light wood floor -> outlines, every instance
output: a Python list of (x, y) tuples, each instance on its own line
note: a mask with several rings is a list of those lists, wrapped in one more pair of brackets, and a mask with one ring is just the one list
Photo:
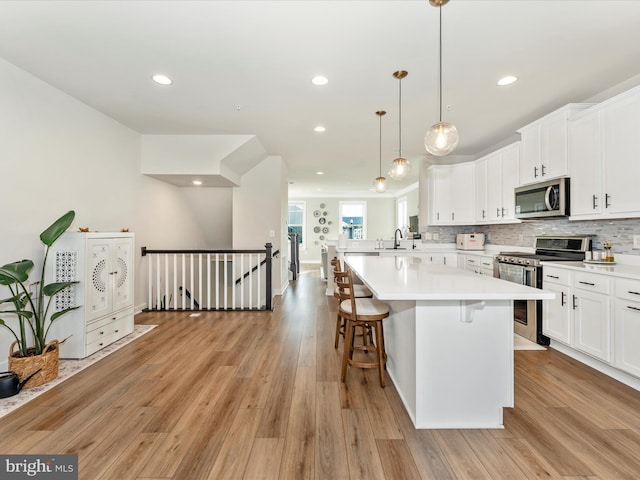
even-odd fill
[(516, 351), (516, 408), (505, 410), (505, 430), (414, 430), (392, 384), (380, 389), (375, 372), (350, 369), (346, 385), (339, 381), (339, 355), (333, 346), (335, 299), (326, 296), (317, 272), (304, 272), (276, 305), (274, 313), (208, 313), (192, 319), (185, 313), (150, 313), (137, 316), (136, 322), (160, 325), (156, 329), (0, 420), (0, 453), (78, 453), (81, 480), (116, 479), (332, 479), (530, 479), (534, 478), (591, 479), (640, 478), (640, 394), (554, 351)]

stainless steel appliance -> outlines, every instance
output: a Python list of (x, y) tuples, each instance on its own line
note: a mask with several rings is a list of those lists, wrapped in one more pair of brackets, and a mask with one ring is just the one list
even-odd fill
[(558, 217), (567, 216), (570, 214), (569, 201), (569, 178), (565, 177), (539, 183), (515, 188), (515, 216), (520, 219), (535, 218)]
[[(494, 257), (494, 276), (512, 282), (537, 288), (542, 288), (543, 268), (541, 261), (580, 261), (585, 259), (585, 252), (591, 250), (591, 235), (568, 236), (551, 236), (535, 237), (535, 253), (515, 252), (502, 252)], [(516, 333), (536, 343), (544, 345), (549, 345), (549, 338), (542, 334), (542, 301), (528, 300), (515, 300), (514, 305), (514, 329)]]

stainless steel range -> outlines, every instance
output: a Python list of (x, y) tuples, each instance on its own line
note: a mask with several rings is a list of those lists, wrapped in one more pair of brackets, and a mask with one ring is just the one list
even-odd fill
[[(585, 252), (591, 250), (591, 235), (568, 236), (543, 236), (535, 238), (535, 253), (517, 252), (502, 252), (494, 257), (494, 276), (512, 282), (537, 288), (542, 288), (543, 268), (541, 261), (580, 261), (585, 259)], [(542, 334), (542, 301), (514, 301), (514, 329), (516, 333), (536, 343), (544, 345), (549, 345), (549, 338)]]

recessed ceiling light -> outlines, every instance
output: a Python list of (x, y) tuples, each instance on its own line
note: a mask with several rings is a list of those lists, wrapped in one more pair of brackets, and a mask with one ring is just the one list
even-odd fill
[(153, 81), (159, 84), (164, 85), (170, 85), (172, 84), (172, 80), (166, 76), (161, 74), (156, 74), (151, 77)]
[(321, 133), (326, 131), (326, 128), (323, 126), (317, 126), (314, 128), (314, 132)]
[(322, 171), (317, 171), (316, 174), (319, 175), (324, 175), (324, 172)]
[(321, 86), (325, 85), (328, 83), (328, 79), (325, 77), (321, 75), (320, 75), (313, 77), (312, 82), (314, 85)]
[(515, 83), (518, 79), (517, 77), (513, 76), (506, 76), (498, 80), (497, 84), (500, 86), (504, 86), (509, 85)]
[(200, 180), (194, 180), (192, 181), (193, 185), (198, 186), (202, 185), (203, 182)]

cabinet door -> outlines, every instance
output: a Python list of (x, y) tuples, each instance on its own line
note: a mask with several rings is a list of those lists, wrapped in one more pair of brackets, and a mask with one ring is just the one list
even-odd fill
[(519, 170), (520, 148), (518, 143), (503, 150), (501, 157), (502, 187), (502, 198), (503, 212), (502, 221), (515, 220), (515, 197), (514, 190), (518, 185), (519, 178), (518, 174)]
[(110, 284), (111, 280), (110, 269), (110, 239), (89, 239), (87, 242), (87, 273), (88, 281), (85, 286), (86, 298), (86, 317), (87, 321), (93, 320), (110, 313), (113, 308)]
[(556, 298), (552, 300), (543, 300), (543, 331), (544, 335), (568, 345), (571, 341), (571, 310), (569, 302), (570, 296), (570, 289), (568, 286), (554, 283), (545, 282), (544, 289), (556, 293)]
[(450, 186), (452, 182), (451, 175), (451, 166), (431, 166), (429, 169), (429, 178), (431, 206), (430, 207), (430, 224), (443, 224), (450, 223), (451, 213), (451, 193)]
[(541, 144), (540, 125), (534, 125), (520, 130), (521, 136), (519, 170), (519, 184), (521, 185), (533, 183), (541, 181), (540, 172)]
[(601, 214), (604, 199), (601, 193), (602, 177), (601, 173), (602, 157), (602, 141), (600, 112), (590, 112), (582, 115), (569, 123), (568, 147), (569, 151), (571, 182), (570, 186), (571, 216), (576, 217), (588, 215)]
[(454, 253), (447, 253), (443, 255), (443, 261), (444, 265), (454, 268), (458, 268), (458, 254)]
[(487, 223), (487, 186), (488, 182), (487, 173), (487, 164), (486, 159), (477, 160), (475, 167), (475, 191), (476, 195), (475, 204), (475, 221), (480, 224)]
[(604, 205), (605, 213), (623, 213), (640, 212), (640, 197), (637, 192), (637, 183), (640, 176), (640, 93), (630, 96), (624, 97), (608, 106), (602, 110), (603, 153)]
[(545, 119), (541, 126), (541, 154), (540, 179), (545, 180), (568, 175), (567, 150), (567, 115), (565, 111)]
[(133, 273), (132, 269), (133, 261), (133, 242), (131, 238), (115, 238), (111, 246), (111, 263), (110, 270), (111, 274), (113, 305), (113, 311), (118, 310), (133, 305), (133, 284), (132, 279)]
[(636, 303), (618, 299), (615, 305), (615, 366), (633, 375), (640, 377), (640, 303)]
[(575, 288), (572, 296), (574, 325), (573, 347), (606, 362), (611, 362), (611, 350), (610, 346), (611, 338), (611, 301), (608, 295), (596, 293)]
[(451, 219), (450, 223), (459, 224), (473, 224), (475, 219), (475, 212), (474, 208), (475, 198), (475, 166), (473, 162), (452, 165), (452, 183), (450, 186), (451, 195), (450, 199), (452, 206)]
[(487, 214), (489, 222), (496, 223), (502, 221), (503, 205), (502, 168), (501, 155), (499, 152), (485, 156), (487, 168)]

